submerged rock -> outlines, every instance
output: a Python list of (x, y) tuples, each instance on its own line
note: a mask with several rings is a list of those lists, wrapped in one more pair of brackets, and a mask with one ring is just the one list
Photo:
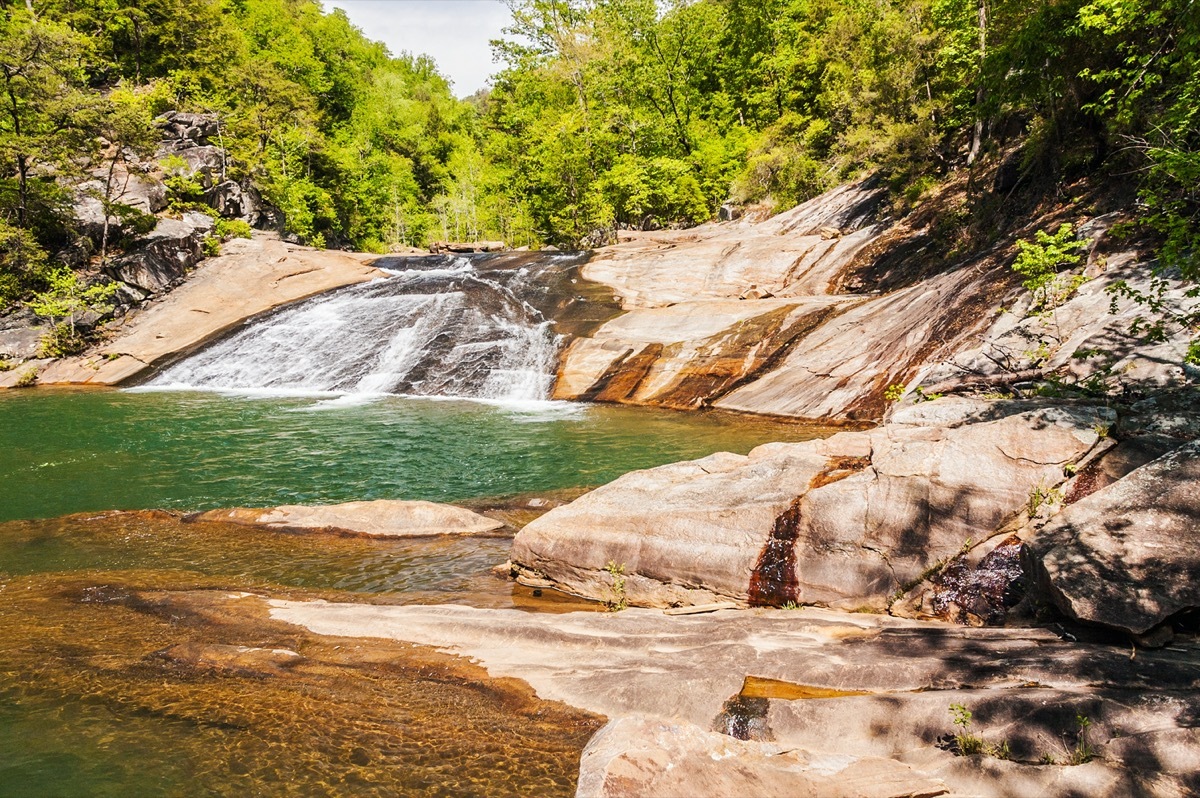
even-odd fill
[(531, 522), (515, 537), (511, 558), (523, 570), (557, 582), (565, 590), (600, 600), (655, 606), (708, 603), (725, 597), (754, 604), (816, 603), (842, 607), (881, 606), (898, 590), (920, 580), (930, 567), (994, 536), (1005, 523), (1027, 508), (1032, 493), (1049, 491), (1065, 480), (1064, 468), (1085, 458), (1101, 439), (1095, 428), (1114, 419), (1112, 410), (1085, 407), (1063, 408), (965, 400), (944, 400), (908, 408), (885, 427), (869, 431), (840, 433), (824, 441), (766, 444), (743, 456), (726, 453), (629, 474)]
[(188, 517), (188, 521), (209, 521), (242, 524), (284, 531), (317, 532), (331, 532), (379, 537), (414, 537), (450, 534), (478, 534), (498, 530), (504, 523), (452, 505), (420, 501), (378, 500), (319, 506), (288, 505), (265, 509), (237, 508), (204, 512)]
[(1070, 618), (1140, 635), (1184, 610), (1200, 607), (1200, 493), (1200, 441), (1182, 446), (1068, 507), (1029, 541), (1026, 565), (1036, 597), (1052, 603)]
[[(514, 677), (528, 682), (542, 699), (560, 700), (613, 718), (582, 756), (579, 796), (903, 795), (938, 789), (971, 796), (1185, 796), (1200, 788), (1195, 762), (1200, 754), (1200, 737), (1192, 727), (1200, 708), (1194, 639), (1167, 651), (1139, 651), (1133, 659), (1126, 647), (1067, 642), (1044, 629), (977, 629), (807, 608), (790, 611), (759, 610), (676, 617), (646, 609), (558, 615), (454, 606), (380, 606), (272, 600), (271, 619), (297, 624), (321, 635), (380, 637), (435, 647), (476, 660), (494, 677)], [(958, 703), (974, 714), (970, 732), (986, 742), (992, 755), (957, 756), (945, 739), (957, 731), (949, 708)], [(742, 698), (747, 723), (726, 723), (734, 698)]]

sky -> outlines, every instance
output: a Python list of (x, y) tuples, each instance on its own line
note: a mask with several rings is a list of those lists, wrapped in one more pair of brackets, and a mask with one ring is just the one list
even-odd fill
[(509, 22), (509, 10), (500, 0), (324, 0), (325, 9), (342, 8), (353, 24), (358, 27), (371, 39), (384, 42), (395, 55), (405, 51), (415, 55), (426, 54), (434, 59), (441, 73), (452, 79), (455, 96), (466, 97), (483, 87), (497, 67), (492, 61), (489, 40), (500, 37), (502, 28)]

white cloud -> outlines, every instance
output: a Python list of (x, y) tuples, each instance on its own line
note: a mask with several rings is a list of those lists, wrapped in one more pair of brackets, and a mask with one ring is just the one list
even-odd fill
[(455, 95), (465, 97), (483, 87), (496, 68), (491, 59), (489, 40), (501, 37), (501, 30), (510, 20), (510, 13), (500, 0), (324, 0), (325, 9), (342, 8), (353, 24), (361, 29), (368, 38), (385, 43), (394, 55), (406, 51), (415, 55), (426, 54), (435, 60), (441, 72), (452, 80)]

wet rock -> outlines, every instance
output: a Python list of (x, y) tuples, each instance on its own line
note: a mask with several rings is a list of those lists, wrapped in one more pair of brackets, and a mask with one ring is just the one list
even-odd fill
[[(153, 300), (131, 320), (127, 320), (115, 336), (84, 356), (60, 360), (44, 372), (43, 385), (56, 383), (110, 385), (136, 378), (179, 353), (185, 353), (234, 328), (247, 319), (284, 304), (346, 285), (377, 279), (385, 275), (367, 264), (375, 257), (289, 246), (267, 236), (253, 240), (235, 239), (226, 244), (220, 257), (204, 259), (187, 281), (164, 296)], [(133, 298), (149, 296), (151, 292), (133, 288)]]
[(1024, 574), (1021, 561), (1022, 540), (1017, 536), (1011, 535), (1001, 540), (996, 546), (977, 558), (973, 557), (974, 551), (966, 553), (954, 559), (932, 578), (930, 586), (921, 592), (916, 606), (891, 607), (891, 612), (909, 617), (936, 618), (951, 622), (977, 626), (1003, 624), (1009, 610), (1018, 604), (1025, 595)]
[[(1200, 754), (1200, 740), (1191, 728), (1200, 712), (1198, 650), (1193, 640), (1130, 657), (1129, 647), (1067, 642), (1045, 629), (980, 629), (816, 609), (731, 611), (675, 618), (650, 610), (556, 615), (452, 606), (381, 606), (274, 601), (270, 615), (323, 635), (383, 637), (443, 649), (477, 661), (492, 675), (523, 679), (544, 699), (559, 700), (615, 719), (581, 762), (580, 792), (645, 788), (639, 795), (757, 795), (778, 776), (787, 751), (796, 751), (788, 795), (855, 795), (830, 783), (806, 794), (804, 778), (852, 775), (853, 762), (868, 762), (883, 775), (910, 768), (908, 785), (942, 781), (952, 794), (979, 796), (1186, 796), (1200, 787), (1196, 769), (1185, 766)], [(940, 741), (954, 731), (950, 705), (963, 704), (974, 716), (971, 731), (990, 744), (1008, 743), (1012, 762), (984, 756), (956, 757)], [(1090, 721), (1085, 739), (1096, 759), (1083, 765), (1067, 765), (1079, 740), (1078, 715)], [(731, 696), (757, 699), (732, 725), (726, 724)], [(744, 742), (715, 730), (746, 731)], [(675, 778), (686, 778), (689, 786), (675, 792)]]
[(575, 339), (564, 356), (554, 390), (555, 398), (656, 405), (679, 409), (695, 409), (736, 388), (748, 376), (778, 356), (827, 318), (837, 314), (840, 302), (825, 297), (793, 300), (765, 299), (754, 301), (697, 301), (661, 308), (633, 310), (607, 323), (589, 337)]
[(1182, 611), (1200, 606), (1200, 497), (1195, 490), (1200, 481), (1200, 441), (1180, 447), (1068, 507), (1029, 540), (1025, 563), (1034, 596), (1054, 605), (1068, 617), (1134, 634), (1144, 633)]
[(209, 671), (226, 672), (241, 674), (272, 675), (278, 674), (281, 670), (296, 665), (304, 659), (300, 654), (289, 649), (256, 647), (189, 642), (174, 645), (153, 653), (150, 657), (177, 667)]
[[(920, 579), (931, 566), (989, 538), (1026, 508), (1033, 489), (1047, 490), (1064, 481), (1064, 466), (1084, 458), (1100, 439), (1093, 427), (1115, 417), (1109, 409), (1036, 407), (1019, 412), (1011, 404), (999, 419), (951, 427), (929, 426), (919, 413), (910, 414), (911, 425), (896, 423), (868, 432), (843, 432), (826, 440), (761, 446), (745, 457), (726, 453), (629, 474), (531, 522), (515, 538), (510, 558), (517, 566), (538, 577), (553, 579), (565, 590), (604, 601), (616, 601), (610, 563), (624, 567), (622, 595), (630, 603), (657, 606), (706, 603), (726, 598), (758, 604), (817, 603), (840, 607), (879, 606), (899, 588)], [(945, 401), (945, 411), (922, 411), (930, 416), (987, 417), (989, 402)]]
[(499, 529), (504, 523), (455, 506), (422, 501), (377, 500), (321, 506), (290, 505), (264, 509), (240, 508), (209, 511), (188, 517), (188, 521), (212, 521), (259, 526), (282, 531), (318, 532), (323, 531), (346, 533), (375, 537), (413, 537), (449, 534), (479, 534)]

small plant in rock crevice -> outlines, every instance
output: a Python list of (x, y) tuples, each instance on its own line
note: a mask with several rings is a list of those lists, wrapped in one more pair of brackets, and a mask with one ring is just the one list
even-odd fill
[(884, 399), (891, 403), (899, 402), (904, 396), (906, 392), (905, 384), (896, 383), (888, 386), (884, 393)]
[(1072, 765), (1080, 765), (1092, 761), (1096, 755), (1096, 750), (1089, 742), (1087, 737), (1091, 722), (1089, 718), (1082, 714), (1076, 714), (1075, 745), (1069, 754), (1068, 763)]
[(626, 593), (626, 569), (624, 564), (619, 564), (611, 559), (603, 569), (609, 574), (612, 580), (610, 588), (613, 595), (612, 600), (606, 602), (606, 608), (612, 612), (618, 612), (627, 608), (628, 604)]
[(1011, 758), (1011, 753), (1009, 744), (1006, 740), (999, 743), (989, 743), (971, 731), (971, 725), (973, 718), (973, 714), (964, 704), (951, 704), (949, 708), (953, 723), (960, 730), (953, 735), (954, 752), (958, 755), (963, 756), (982, 755), (1007, 760)]
[(1190, 342), (1187, 352), (1184, 358), (1184, 362), (1189, 365), (1200, 367), (1200, 338)]
[(1031, 516), (1036, 516), (1042, 507), (1047, 505), (1060, 503), (1063, 499), (1062, 491), (1058, 487), (1054, 487), (1047, 489), (1040, 483), (1031, 490), (1027, 505), (1028, 514)]

